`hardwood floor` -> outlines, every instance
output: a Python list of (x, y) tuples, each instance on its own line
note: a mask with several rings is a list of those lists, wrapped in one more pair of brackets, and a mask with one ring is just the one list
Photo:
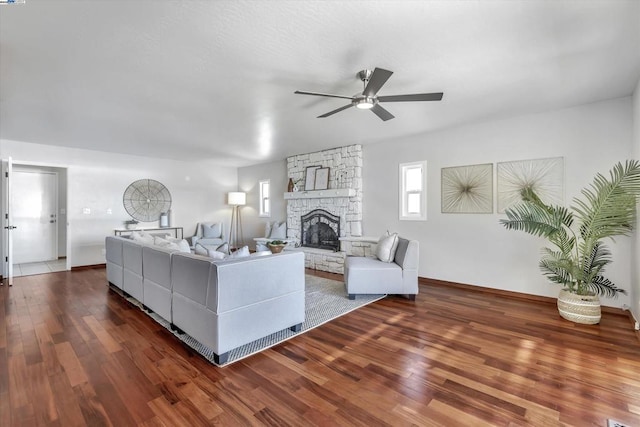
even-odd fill
[(15, 278), (14, 287), (0, 286), (0, 426), (142, 425), (147, 426), (250, 425), (470, 426), (483, 425), (502, 426), (533, 425), (605, 426), (608, 417), (635, 427), (640, 425), (640, 346), (625, 316), (605, 312), (600, 326), (579, 326), (559, 318), (555, 307), (547, 303), (514, 299), (436, 284), (421, 285), (416, 302), (390, 296), (277, 346), (224, 368), (215, 367), (186, 347), (144, 313), (107, 288), (104, 268)]

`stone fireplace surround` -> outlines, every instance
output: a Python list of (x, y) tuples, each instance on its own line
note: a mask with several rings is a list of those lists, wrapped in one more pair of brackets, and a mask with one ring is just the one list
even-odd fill
[(371, 239), (362, 237), (362, 145), (351, 145), (317, 152), (292, 156), (287, 159), (287, 176), (298, 182), (305, 183), (306, 168), (310, 166), (330, 167), (328, 190), (302, 191), (295, 193), (284, 193), (287, 200), (287, 237), (296, 241), (297, 245), (301, 243), (302, 216), (317, 209), (322, 209), (340, 218), (339, 235), (341, 246), (340, 251), (302, 247), (294, 249), (305, 251), (305, 266), (309, 268), (343, 274), (345, 257), (355, 248), (353, 255), (370, 255)]

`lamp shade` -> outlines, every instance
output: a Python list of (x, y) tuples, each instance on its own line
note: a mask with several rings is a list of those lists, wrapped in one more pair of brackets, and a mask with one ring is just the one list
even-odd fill
[(246, 193), (244, 192), (229, 192), (228, 195), (228, 204), (231, 205), (238, 206), (245, 205), (246, 203)]

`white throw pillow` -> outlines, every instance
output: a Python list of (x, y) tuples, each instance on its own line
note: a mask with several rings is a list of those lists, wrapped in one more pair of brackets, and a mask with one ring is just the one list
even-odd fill
[(191, 253), (189, 244), (186, 239), (182, 239), (170, 237), (168, 237), (165, 239), (171, 243), (174, 243), (178, 245), (180, 253), (181, 252), (187, 253)]
[(202, 225), (201, 223), (202, 234), (202, 238), (220, 238), (221, 236), (221, 227), (220, 223), (203, 223)]
[(133, 240), (138, 242), (142, 244), (153, 245), (154, 243), (154, 237), (151, 235), (143, 231), (138, 232), (134, 231), (132, 234)]
[(225, 242), (216, 248), (216, 251), (228, 255), (229, 253), (229, 247), (228, 243)]
[(286, 239), (287, 226), (286, 221), (285, 222), (279, 223), (274, 223), (272, 227), (271, 232), (269, 237), (272, 239)]
[(218, 260), (223, 260), (223, 259), (227, 258), (227, 255), (221, 252), (217, 251), (209, 251), (209, 256), (211, 259)]
[(250, 254), (248, 246), (245, 246), (232, 253), (227, 257), (231, 259), (236, 258), (250, 257)]
[(197, 242), (194, 248), (194, 253), (198, 255), (205, 256), (209, 256), (209, 251), (203, 246), (198, 243)]
[(387, 235), (382, 236), (379, 240), (377, 246), (376, 253), (376, 257), (380, 260), (388, 263), (394, 260), (396, 251), (398, 246), (398, 233), (389, 234), (387, 231)]
[(154, 241), (154, 245), (161, 246), (166, 246), (170, 244), (171, 242), (168, 240), (160, 236), (155, 236), (153, 237)]

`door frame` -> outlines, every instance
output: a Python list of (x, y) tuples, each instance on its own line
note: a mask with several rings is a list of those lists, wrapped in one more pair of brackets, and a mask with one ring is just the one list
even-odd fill
[[(55, 198), (53, 201), (53, 211), (55, 215), (55, 233), (53, 237), (53, 242), (51, 242), (53, 251), (54, 259), (59, 260), (59, 240), (60, 229), (58, 221), (60, 215), (59, 210), (60, 189), (59, 186), (59, 172), (50, 168), (46, 168), (38, 166), (29, 166), (22, 164), (15, 164), (14, 162), (12, 170), (13, 174), (12, 187), (12, 197), (14, 201), (16, 198), (16, 177), (18, 173), (49, 175), (53, 175), (55, 190)], [(12, 254), (14, 258), (13, 265), (18, 264), (15, 259), (16, 253), (16, 248), (15, 233), (14, 235), (13, 250)], [(15, 212), (13, 218), (14, 226), (16, 222)], [(41, 261), (32, 261), (36, 263)], [(17, 229), (19, 233), (19, 228)]]
[[(66, 192), (66, 204), (63, 206), (57, 203), (57, 217), (59, 222), (62, 218), (65, 222), (64, 228), (66, 236), (65, 254), (66, 256), (66, 271), (71, 270), (72, 261), (71, 256), (71, 229), (68, 217), (70, 196), (70, 168), (64, 165), (25, 161), (16, 159), (12, 159), (12, 167), (26, 166), (31, 167), (40, 167), (44, 169), (57, 169), (58, 175), (58, 192), (60, 191), (59, 174), (60, 170), (64, 170), (66, 175), (66, 182), (64, 188)], [(7, 277), (7, 262), (4, 261), (7, 255), (5, 249), (4, 234), (2, 238), (3, 243), (0, 247), (0, 258), (3, 262), (1, 271), (3, 279)], [(2, 215), (0, 215), (0, 223), (2, 227), (7, 226), (7, 219), (5, 215), (10, 207), (3, 193), (2, 202)], [(5, 170), (5, 166), (8, 161), (8, 157), (2, 159), (2, 173), (0, 177), (2, 188), (4, 188), (6, 181)], [(65, 215), (60, 214), (61, 209), (65, 209)]]

